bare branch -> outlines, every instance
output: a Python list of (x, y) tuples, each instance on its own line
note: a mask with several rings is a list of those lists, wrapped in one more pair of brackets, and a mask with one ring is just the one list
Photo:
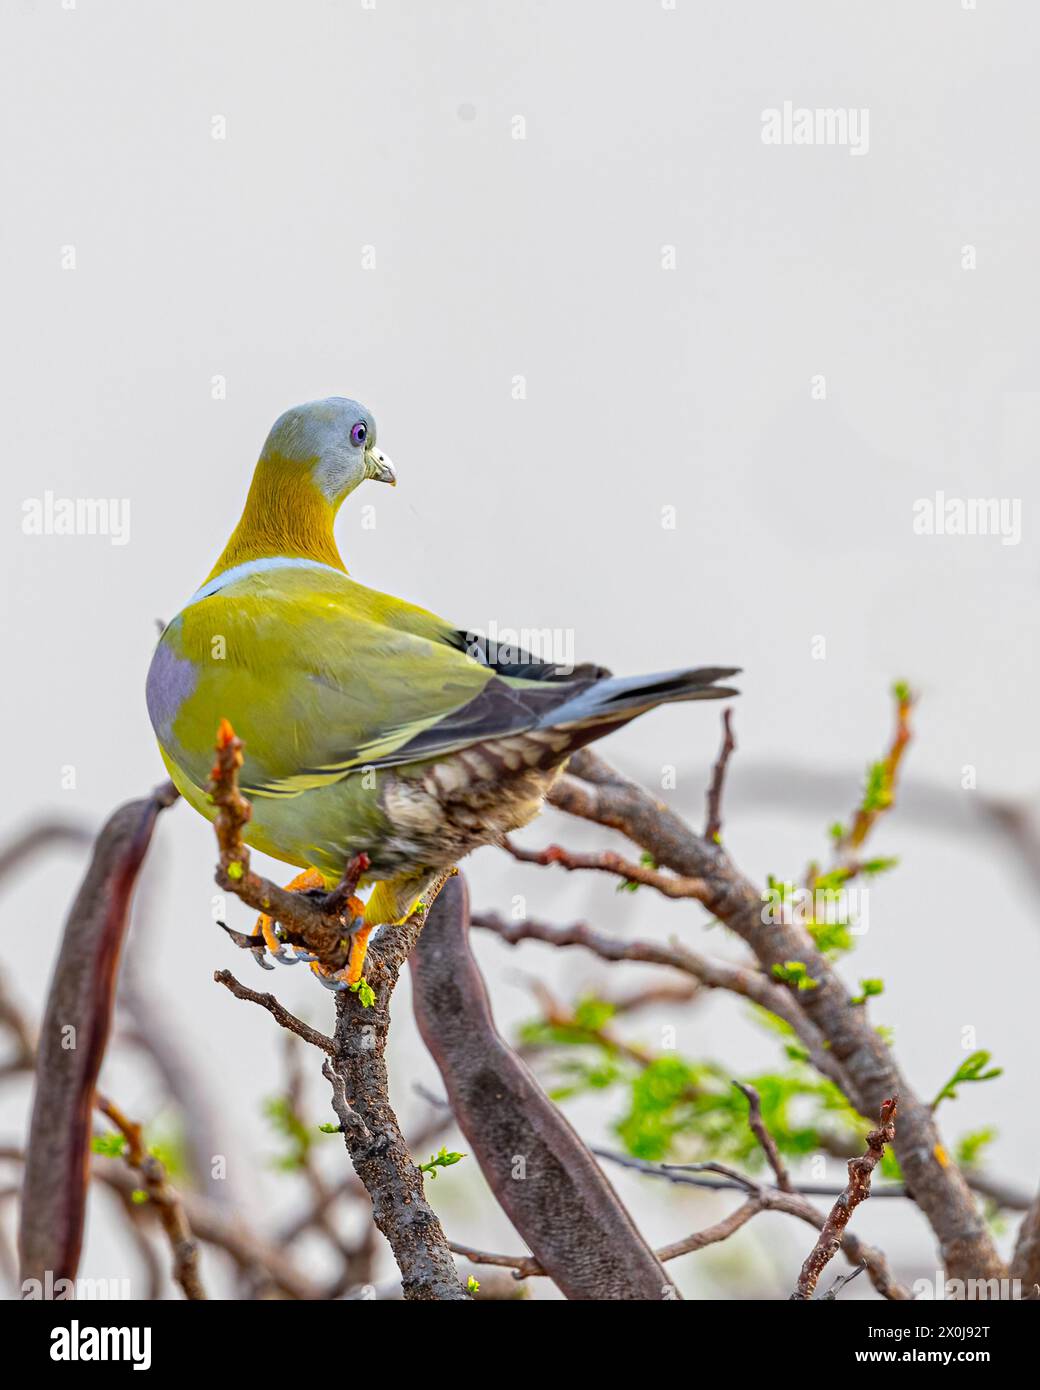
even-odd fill
[(203, 1301), (207, 1297), (199, 1275), (197, 1247), (181, 1200), (168, 1181), (164, 1165), (144, 1144), (141, 1126), (127, 1118), (119, 1108), (103, 1096), (97, 1095), (96, 1105), (124, 1136), (127, 1145), (124, 1157), (128, 1165), (139, 1173), (150, 1200), (154, 1203), (173, 1255), (173, 1277), (190, 1301)]
[[(302, 1300), (319, 1300), (326, 1297), (326, 1291), (311, 1283), (279, 1248), (264, 1241), (252, 1230), (207, 1199), (185, 1192), (182, 1200), (191, 1229), (198, 1240), (225, 1251), (244, 1273), (262, 1271), (265, 1280), (290, 1298)], [(93, 1176), (122, 1197), (128, 1197), (138, 1186), (137, 1180), (119, 1160), (94, 1157)], [(144, 1219), (151, 1212), (150, 1204), (135, 1208)]]
[[(762, 893), (734, 866), (720, 846), (701, 839), (670, 809), (586, 749), (571, 757), (567, 774), (556, 782), (549, 798), (559, 809), (620, 831), (651, 854), (655, 862), (681, 876), (704, 879), (708, 887), (704, 905), (748, 944), (766, 973), (793, 960), (803, 963), (816, 987), (799, 992), (798, 1005), (824, 1038), (828, 1051), (848, 1079), (842, 1089), (860, 1114), (878, 1114), (885, 1098), (900, 1095), (900, 1123), (894, 1148), (909, 1187), (936, 1235), (950, 1278), (1006, 1278), (1006, 1271), (962, 1173), (949, 1159), (930, 1110), (906, 1082), (887, 1045), (872, 1027), (867, 1008), (851, 1005), (848, 988), (802, 926), (776, 919), (766, 908)], [(893, 776), (905, 746), (904, 733), (897, 733), (898, 757), (890, 752), (888, 764)]]
[(867, 1152), (861, 1157), (850, 1160), (848, 1165), (849, 1181), (848, 1186), (832, 1207), (815, 1245), (803, 1265), (792, 1299), (806, 1301), (812, 1298), (821, 1272), (842, 1245), (848, 1223), (855, 1208), (869, 1197), (872, 1173), (883, 1156), (885, 1145), (893, 1143), (898, 1099), (894, 1097), (882, 1104), (879, 1127), (870, 1131), (866, 1140)]
[(736, 748), (736, 742), (732, 730), (732, 709), (726, 708), (722, 713), (723, 733), (723, 740), (717, 760), (714, 766), (711, 781), (707, 795), (707, 812), (704, 839), (710, 842), (719, 842), (722, 821), (721, 816), (721, 803), (726, 771), (729, 760)]
[(214, 981), (223, 985), (238, 999), (254, 1003), (270, 1012), (280, 1025), (306, 1042), (331, 1055), (334, 1050), (333, 1040), (329, 1036), (310, 1026), (292, 1014), (270, 993), (259, 993), (242, 984), (227, 969), (214, 972)]
[(763, 1150), (777, 1180), (777, 1186), (784, 1191), (794, 1191), (791, 1180), (774, 1138), (765, 1125), (762, 1116), (760, 1095), (753, 1086), (734, 1080), (733, 1084), (742, 1092), (749, 1102), (749, 1125)]
[[(446, 872), (435, 882), (416, 911), (402, 924), (384, 927), (368, 953), (366, 973), (371, 1000), (347, 989), (336, 994), (336, 1030), (331, 1042), (290, 1015), (270, 996), (257, 995), (235, 982), (234, 992), (270, 1010), (281, 1024), (332, 1056), (325, 1073), (333, 1085), (333, 1101), (350, 1158), (372, 1201), (374, 1221), (389, 1242), (401, 1272), (404, 1297), (410, 1300), (467, 1300), (438, 1219), (424, 1196), (421, 1172), (412, 1161), (389, 1099), (384, 1053), (390, 1020), (389, 1002), (405, 960), (418, 939), (428, 908), (450, 875)], [(236, 777), (243, 760), (243, 745), (225, 719), (219, 732), (210, 786), (217, 813), (214, 823), (220, 855), (216, 882), (260, 911), (269, 914), (290, 930), (288, 940), (302, 945), (326, 967), (338, 969), (347, 962), (350, 944), (339, 911), (350, 899), (368, 859), (360, 855), (348, 865), (342, 881), (322, 903), (277, 887), (253, 873), (242, 833), (251, 816), (251, 807), (239, 790)]]
[[(787, 1213), (820, 1230), (828, 1219), (802, 1192), (820, 1193), (821, 1188), (811, 1185), (794, 1192), (785, 1192), (775, 1187), (757, 1184), (751, 1179), (738, 1174), (732, 1179), (713, 1180), (697, 1175), (706, 1169), (713, 1170), (719, 1165), (669, 1165), (656, 1163), (597, 1148), (592, 1151), (601, 1158), (675, 1184), (707, 1188), (727, 1188), (741, 1190), (765, 1210)], [(846, 1229), (841, 1249), (851, 1263), (864, 1265), (875, 1288), (885, 1298), (902, 1301), (912, 1299), (912, 1293), (894, 1279), (883, 1253)], [(902, 1188), (881, 1188), (875, 1195), (906, 1196)], [(831, 1196), (831, 1188), (821, 1194)]]
[(502, 846), (519, 862), (541, 865), (557, 865), (567, 870), (594, 870), (604, 872), (620, 878), (624, 881), (653, 887), (669, 898), (703, 901), (707, 886), (701, 879), (680, 877), (662, 872), (651, 866), (626, 859), (611, 851), (588, 853), (572, 852), (554, 844), (541, 851), (527, 850), (506, 839)]
[(507, 921), (492, 913), (474, 913), (470, 925), (494, 932), (511, 945), (527, 940), (540, 941), (557, 947), (580, 946), (608, 961), (628, 961), (662, 965), (681, 971), (707, 987), (723, 989), (747, 998), (781, 1018), (792, 1027), (806, 1048), (815, 1067), (847, 1093), (849, 1082), (840, 1065), (824, 1045), (823, 1036), (802, 1010), (797, 996), (758, 969), (704, 956), (673, 940), (667, 947), (653, 942), (621, 941), (595, 931), (585, 923), (556, 927), (530, 919)]

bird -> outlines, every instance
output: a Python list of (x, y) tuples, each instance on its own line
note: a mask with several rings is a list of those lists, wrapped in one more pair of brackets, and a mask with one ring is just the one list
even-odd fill
[[(350, 398), (332, 397), (292, 407), (275, 420), (259, 456), (240, 519), (211, 571), (160, 635), (145, 682), (148, 713), (168, 774), (187, 802), (211, 822), (217, 813), (208, 788), (215, 736), (227, 720), (244, 743), (239, 786), (253, 810), (243, 837), (252, 847), (302, 871), (287, 886), (297, 891), (329, 890), (358, 855), (368, 860), (357, 891), (372, 890), (351, 921), (350, 960), (337, 971), (313, 961), (311, 967), (330, 988), (358, 990), (368, 941), (375, 928), (405, 921), (439, 876), (480, 845), (499, 844), (534, 818), (572, 753), (661, 704), (734, 696), (726, 682), (740, 668), (712, 666), (621, 678), (592, 663), (570, 667), (497, 644), (403, 599), (368, 588), (349, 575), (333, 534), (339, 506), (366, 480), (396, 485), (395, 466), (377, 446), (376, 421), (365, 407)], [(286, 959), (277, 925), (262, 915), (254, 933), (278, 959)]]

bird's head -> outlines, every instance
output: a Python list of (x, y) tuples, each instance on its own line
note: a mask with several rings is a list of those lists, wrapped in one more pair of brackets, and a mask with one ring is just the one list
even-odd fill
[(366, 478), (395, 485), (396, 477), (391, 461), (376, 447), (376, 424), (370, 412), (356, 401), (338, 396), (292, 407), (281, 415), (271, 429), (260, 457), (260, 464), (268, 469), (284, 470), (295, 479), (305, 476), (334, 509)]

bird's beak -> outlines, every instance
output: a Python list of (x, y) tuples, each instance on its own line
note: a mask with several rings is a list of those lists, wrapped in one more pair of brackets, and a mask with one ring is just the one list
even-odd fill
[(366, 449), (365, 454), (366, 476), (371, 479), (388, 483), (392, 486), (396, 484), (396, 474), (390, 459), (380, 450), (373, 446)]

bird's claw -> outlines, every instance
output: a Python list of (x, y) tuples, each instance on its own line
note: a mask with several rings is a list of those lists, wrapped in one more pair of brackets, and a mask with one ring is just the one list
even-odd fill
[(351, 940), (348, 964), (335, 972), (323, 967), (315, 954), (286, 939), (286, 931), (270, 914), (261, 913), (250, 936), (219, 923), (237, 945), (252, 952), (260, 968), (269, 971), (274, 968), (272, 962), (282, 965), (308, 964), (323, 986), (335, 992), (358, 988), (368, 939), (373, 928), (364, 921), (365, 905), (353, 894), (358, 878), (369, 862), (367, 856), (357, 856), (351, 863), (343, 879), (331, 893), (327, 892), (319, 875), (312, 870), (300, 875), (286, 886), (288, 891), (293, 891), (317, 901), (340, 916), (345, 936)]
[(348, 990), (350, 986), (342, 972), (337, 972), (336, 974), (328, 975), (314, 971), (315, 976), (324, 987), (334, 992), (342, 992)]

